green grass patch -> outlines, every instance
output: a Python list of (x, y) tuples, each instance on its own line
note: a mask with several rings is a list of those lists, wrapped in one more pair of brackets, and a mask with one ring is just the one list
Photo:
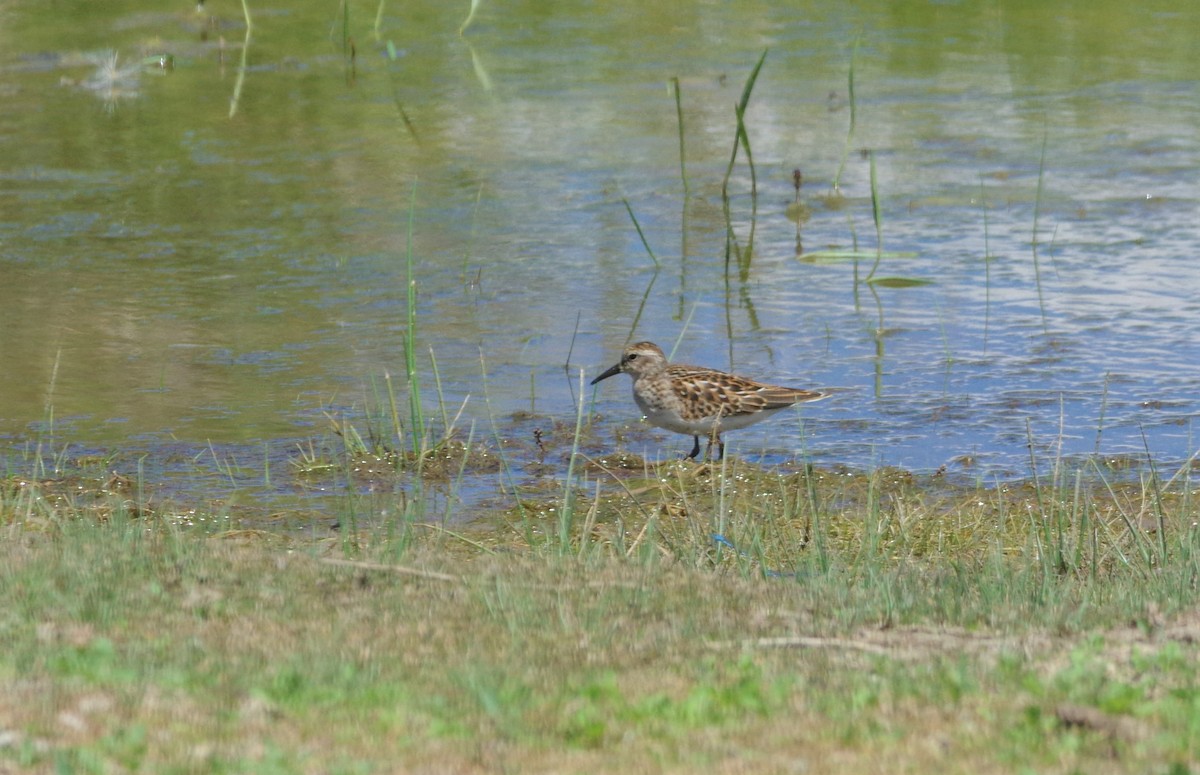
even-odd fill
[(319, 540), (243, 528), (202, 534), (118, 491), (94, 469), (36, 481), (10, 477), (0, 485), (0, 518), (6, 538), (0, 557), (1, 718), (8, 735), (0, 753), (4, 766), (41, 771), (381, 772), (408, 769), (689, 772), (730, 770), (875, 772), (883, 759), (906, 771), (1191, 771), (1200, 715), (1195, 508), (1186, 477), (1120, 483), (1060, 474), (1043, 481), (989, 487), (956, 485), (891, 469), (865, 474), (800, 467), (765, 470), (732, 457), (718, 465), (652, 464), (628, 455), (587, 459), (569, 432), (559, 442), (580, 459), (570, 482), (523, 495), (525, 506), (455, 530), (422, 523), (394, 507), (405, 529), (344, 524), (339, 539)]

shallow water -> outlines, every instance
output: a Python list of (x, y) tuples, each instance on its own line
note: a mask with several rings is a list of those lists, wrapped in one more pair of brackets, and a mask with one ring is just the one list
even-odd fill
[[(326, 3), (256, 4), (243, 87), (230, 117), (246, 27), (232, 2), (149, 14), (140, 2), (68, 3), (50, 19), (34, 4), (1, 7), (0, 320), (0, 436), (19, 454), (38, 442), (154, 454), (181, 449), (189, 459), (244, 457), (249, 479), (262, 480), (259, 459), (283, 465), (299, 444), (326, 435), (326, 414), (360, 418), (386, 371), (403, 387), (410, 205), (422, 398), (437, 423), (431, 351), (449, 411), (481, 438), (529, 433), (513, 411), (573, 424), (580, 368), (588, 379), (613, 362), (628, 338), (654, 339), (683, 359), (800, 387), (847, 387), (832, 399), (729, 436), (732, 451), (774, 463), (802, 454), (819, 463), (962, 470), (979, 477), (1019, 475), (1059, 455), (1145, 456), (1169, 465), (1191, 456), (1200, 380), (1200, 275), (1194, 267), (1200, 192), (1200, 62), (1192, 53), (1200, 8), (1181, 0), (1132, 9), (1123, 3), (1036, 4), (814, 3), (516, 4), (484, 4), (464, 37), (460, 9), (384, 5), (377, 39), (374, 12), (350, 18), (354, 66), (344, 54), (341, 17)], [(731, 223), (742, 258), (728, 261), (720, 188), (735, 132), (734, 103), (762, 50), (770, 49), (745, 115), (757, 173), (756, 198), (743, 154), (731, 180)], [(877, 275), (930, 280), (928, 285), (892, 288), (864, 284), (874, 259), (811, 259), (796, 252), (875, 250), (868, 155), (874, 156), (884, 250)], [(625, 377), (585, 394), (611, 448), (619, 425), (637, 419)], [(682, 436), (647, 435), (630, 442), (632, 452), (666, 458), (691, 448)], [(803, 169), (808, 217), (800, 234), (787, 214), (794, 168)], [(683, 193), (672, 77), (680, 81), (690, 195)], [(656, 272), (621, 201), (627, 200), (661, 264)], [(173, 70), (135, 64), (163, 52), (173, 55)], [(853, 61), (855, 132), (847, 140)], [(828, 196), (844, 157), (840, 197)]]

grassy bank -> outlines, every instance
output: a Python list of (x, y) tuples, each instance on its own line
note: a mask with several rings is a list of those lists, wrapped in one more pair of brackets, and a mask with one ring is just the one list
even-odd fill
[(817, 471), (763, 471), (733, 460), (721, 468), (671, 464), (609, 476), (618, 459), (585, 465), (577, 493), (523, 504), (479, 527), (458, 530), (412, 522), (319, 541), (253, 529), (204, 534), (138, 507), (130, 488), (112, 480), (86, 498), (56, 496), (53, 481), (4, 482), (0, 686), (0, 768), (16, 771), (153, 772), (854, 772), (946, 770), (956, 772), (1187, 772), (1196, 768), (1200, 714), (1195, 509), (1182, 479), (1118, 487), (1073, 479), (996, 488), (953, 488), (893, 471), (864, 476)]

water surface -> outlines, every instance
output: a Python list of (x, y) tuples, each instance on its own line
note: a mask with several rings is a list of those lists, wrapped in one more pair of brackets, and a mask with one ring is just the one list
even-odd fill
[[(437, 422), (431, 351), (447, 404), (483, 437), (530, 432), (506, 418), (531, 408), (542, 424), (574, 421), (579, 368), (590, 378), (613, 362), (628, 339), (653, 339), (684, 359), (800, 387), (845, 387), (835, 398), (729, 436), (732, 451), (773, 463), (803, 455), (821, 464), (965, 470), (973, 476), (1017, 476), (1058, 455), (1152, 456), (1167, 465), (1190, 457), (1200, 381), (1200, 275), (1194, 268), (1200, 157), (1200, 64), (1193, 52), (1200, 8), (1181, 0), (1132, 7), (1122, 3), (724, 3), (488, 4), (460, 37), (465, 6), (384, 4), (381, 18), (353, 3), (348, 36), (329, 3), (250, 4), (253, 20), (240, 94), (231, 112), (247, 32), (238, 5), (218, 2), (153, 11), (136, 2), (1, 5), (0, 158), (0, 437), (18, 451), (37, 443), (239, 457), (248, 468), (326, 433), (327, 416), (360, 417), (386, 371), (403, 391), (409, 241), (417, 286), (416, 337), (425, 406)], [(769, 51), (744, 118), (757, 172), (755, 196), (744, 154), (730, 177), (732, 253), (720, 194), (744, 82), (764, 49)], [(601, 416), (601, 440), (637, 415), (623, 377), (583, 396)], [(885, 251), (876, 275), (930, 281), (900, 288), (866, 285), (877, 243), (869, 183), (873, 156)], [(630, 442), (632, 451), (662, 458), (688, 450), (690, 439), (653, 434)], [(689, 194), (682, 187), (673, 77), (680, 83)], [(788, 217), (795, 168), (805, 173), (803, 231)], [(622, 201), (635, 212), (660, 266), (645, 251)], [(168, 72), (139, 62), (165, 52), (175, 64)], [(858, 249), (859, 261), (805, 255)], [(855, 77), (853, 135), (848, 77)]]

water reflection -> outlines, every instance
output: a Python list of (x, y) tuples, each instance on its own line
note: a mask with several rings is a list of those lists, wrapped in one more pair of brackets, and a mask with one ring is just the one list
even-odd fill
[[(1167, 461), (1190, 456), (1200, 370), (1198, 282), (1190, 255), (1197, 241), (1198, 66), (1185, 31), (1200, 11), (1180, 1), (1159, 15), (1104, 1), (1083, 11), (885, 4), (609, 4), (602, 13), (529, 4), (480, 11), (463, 40), (460, 9), (389, 10), (381, 21), (351, 18), (353, 79), (326, 8), (293, 7), (256, 14), (236, 115), (228, 115), (236, 75), (226, 54), (250, 29), (238, 14), (204, 23), (119, 2), (89, 5), (59, 30), (28, 8), (5, 12), (0, 130), (11, 150), (0, 167), (0, 194), (10, 205), (1, 223), (0, 434), (21, 442), (52, 407), (58, 433), (96, 445), (151, 439), (230, 444), (311, 436), (326, 408), (362, 413), (373, 376), (403, 373), (410, 190), (419, 179), (411, 236), (417, 284), (417, 353), (435, 352), (446, 405), (458, 407), (486, 383), (490, 404), (468, 401), (463, 427), (529, 408), (570, 419), (577, 404), (563, 365), (599, 367), (631, 339), (681, 340), (678, 357), (788, 383), (850, 389), (797, 419), (739, 435), (740, 452), (778, 462), (802, 452), (824, 461), (931, 469), (969, 458), (984, 472), (1023, 472), (1034, 455), (1151, 453)], [(88, 80), (79, 52), (121, 50), (94, 87), (61, 88), (63, 73)], [(171, 77), (151, 78), (133, 51), (172, 53)], [(628, 417), (628, 401), (608, 394), (596, 407), (608, 418)], [(672, 448), (653, 435), (630, 443), (653, 456)], [(749, 101), (741, 99), (756, 60), (770, 47)], [(91, 92), (118, 94), (118, 110), (99, 110)], [(871, 199), (871, 157), (882, 219), (878, 235)], [(620, 423), (603, 426), (613, 447)]]
[(142, 69), (143, 65), (139, 62), (121, 64), (117, 53), (99, 55), (96, 71), (79, 83), (81, 87), (92, 92), (105, 101), (107, 107), (112, 110), (120, 100), (135, 98), (138, 94)]

